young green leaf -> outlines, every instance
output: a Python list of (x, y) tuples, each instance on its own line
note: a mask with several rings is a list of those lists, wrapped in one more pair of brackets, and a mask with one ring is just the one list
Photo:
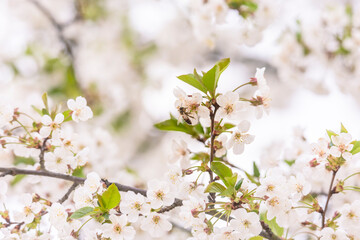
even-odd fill
[(256, 177), (260, 177), (260, 173), (258, 168), (255, 162), (253, 162), (253, 175)]
[(46, 110), (49, 112), (48, 101), (47, 93), (46, 92), (42, 95), (42, 99)]
[(244, 178), (242, 178), (236, 183), (235, 188), (235, 190), (239, 191), (238, 190), (240, 189), (243, 182)]
[(353, 155), (360, 152), (360, 141), (354, 141), (350, 143), (353, 144), (353, 148), (352, 148), (351, 152)]
[(63, 122), (71, 121), (72, 119), (71, 111), (72, 112), (71, 110), (67, 110), (63, 112), (64, 117), (64, 121)]
[(217, 87), (219, 78), (222, 73), (228, 66), (230, 62), (230, 59), (228, 58), (218, 61), (215, 65), (215, 66), (203, 75), (203, 82), (208, 91), (209, 91), (214, 98), (215, 95), (215, 91)]
[(120, 194), (118, 189), (114, 183), (108, 187), (108, 189), (102, 194), (101, 198), (103, 202), (104, 207), (109, 210), (117, 206), (120, 202)]
[(92, 212), (93, 212), (94, 208), (90, 207), (85, 207), (81, 208), (76, 211), (72, 214), (70, 218), (73, 219), (78, 219), (88, 215)]
[(227, 187), (231, 187), (234, 188), (237, 180), (238, 175), (239, 174), (235, 173), (230, 177), (224, 177), (225, 181), (226, 181), (226, 185)]
[(218, 176), (219, 176), (222, 181), (223, 181), (226, 186), (230, 185), (229, 184), (225, 178), (226, 177), (231, 177), (233, 174), (231, 169), (222, 163), (220, 162), (212, 162), (210, 167), (213, 172)]
[(42, 116), (43, 115), (42, 110), (41, 110), (35, 106), (33, 105), (31, 105), (31, 106), (38, 114)]
[(347, 129), (346, 129), (342, 123), (341, 122), (341, 127), (340, 132), (343, 133), (348, 133)]
[(188, 74), (186, 75), (182, 75), (177, 77), (177, 78), (190, 85), (200, 90), (201, 91), (206, 94), (207, 93), (207, 89), (201, 80), (199, 75), (198, 74), (196, 75), (192, 74)]
[(330, 130), (326, 130), (329, 137), (331, 140), (331, 136), (336, 136), (338, 135), (334, 132)]
[(220, 193), (227, 189), (221, 184), (216, 182), (211, 182), (206, 188), (204, 192), (207, 193)]
[(276, 222), (276, 218), (275, 216), (272, 220), (268, 220), (267, 217), (266, 213), (260, 215), (260, 219), (264, 221), (270, 228), (276, 236), (280, 237), (282, 236), (284, 232), (284, 228), (280, 227)]

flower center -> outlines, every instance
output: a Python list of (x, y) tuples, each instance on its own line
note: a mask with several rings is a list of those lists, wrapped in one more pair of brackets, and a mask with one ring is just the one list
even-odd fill
[(158, 224), (160, 220), (160, 217), (158, 216), (154, 216), (152, 219), (152, 221), (156, 224)]
[(156, 197), (161, 200), (163, 200), (164, 195), (165, 195), (163, 191), (160, 190), (156, 192)]
[(119, 224), (115, 224), (113, 228), (114, 232), (117, 232), (115, 233), (120, 234), (122, 231), (122, 229), (120, 225)]
[(133, 205), (133, 209), (135, 209), (139, 211), (141, 210), (141, 204), (139, 202), (135, 202)]

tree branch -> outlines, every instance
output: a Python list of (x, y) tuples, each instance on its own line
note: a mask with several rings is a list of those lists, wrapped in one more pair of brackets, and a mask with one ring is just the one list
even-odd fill
[(45, 170), (45, 167), (44, 154), (46, 150), (46, 144), (49, 139), (48, 137), (46, 138), (45, 138), (42, 145), (41, 145), (39, 157), (40, 163), (40, 168), (41, 170)]
[[(75, 189), (78, 184), (83, 184), (86, 179), (84, 178), (58, 173), (53, 172), (45, 170), (32, 170), (16, 168), (6, 168), (0, 167), (0, 172), (2, 172), (1, 176), (12, 175), (12, 176), (21, 175), (28, 175), (41, 176), (60, 179), (73, 182), (74, 183), (70, 188), (66, 194), (58, 201), (61, 203), (65, 201), (69, 196), (71, 192)], [(131, 191), (135, 193), (139, 193), (146, 196), (146, 190), (124, 185), (118, 183), (114, 183), (120, 192), (121, 191), (126, 192)], [(282, 240), (276, 236), (266, 224), (262, 222), (262, 226), (264, 230), (260, 234), (260, 236), (264, 237), (271, 240)], [(173, 204), (169, 206), (161, 208), (157, 213), (163, 213), (171, 210), (179, 206), (182, 206), (182, 200), (176, 198)], [(102, 179), (106, 186), (110, 186), (114, 182), (110, 182), (106, 179)], [(213, 216), (219, 213), (215, 210), (205, 213)], [(224, 221), (228, 221), (228, 219), (225, 215), (219, 218)], [(231, 217), (229, 217), (229, 220), (234, 219)]]
[(37, 9), (43, 13), (44, 15), (50, 22), (55, 29), (57, 33), (59, 39), (63, 44), (66, 52), (69, 57), (70, 57), (72, 61), (74, 57), (72, 47), (70, 43), (67, 38), (64, 37), (63, 30), (65, 25), (63, 25), (57, 22), (57, 21), (48, 9), (47, 9), (40, 3), (36, 0), (29, 0), (33, 5), (37, 7)]
[(67, 200), (70, 195), (75, 189), (79, 184), (74, 182), (72, 185), (61, 199), (60, 199), (57, 201), (61, 204)]
[(338, 170), (334, 171), (333, 172), (333, 173), (331, 181), (329, 188), (327, 199), (323, 212), (321, 213), (322, 217), (322, 228), (326, 227), (325, 226), (326, 210), (327, 212), (329, 202), (331, 197), (332, 196), (334, 192), (333, 189), (333, 185), (337, 171)]

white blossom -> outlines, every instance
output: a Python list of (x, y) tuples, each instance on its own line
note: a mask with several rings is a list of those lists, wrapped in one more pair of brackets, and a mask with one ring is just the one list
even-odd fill
[(82, 121), (86, 121), (91, 118), (93, 117), (93, 113), (91, 109), (87, 106), (87, 102), (86, 99), (80, 96), (79, 96), (75, 99), (77, 100), (69, 99), (67, 103), (68, 108), (72, 111), (72, 119), (76, 122)]

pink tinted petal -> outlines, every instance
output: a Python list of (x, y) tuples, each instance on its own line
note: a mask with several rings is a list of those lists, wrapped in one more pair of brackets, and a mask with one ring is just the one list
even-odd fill
[(330, 154), (335, 157), (340, 157), (341, 156), (341, 152), (339, 150), (336, 146), (332, 146), (330, 149)]
[(61, 124), (64, 120), (64, 115), (62, 113), (58, 113), (55, 118), (54, 121), (56, 124)]
[(228, 99), (229, 103), (233, 103), (239, 100), (239, 97), (238, 93), (234, 92), (228, 92), (225, 94)]
[(44, 115), (41, 120), (42, 124), (46, 125), (50, 125), (52, 122), (52, 120), (50, 116), (48, 115)]
[(243, 133), (248, 131), (250, 128), (250, 122), (246, 120), (244, 120), (238, 125), (238, 129), (241, 130), (239, 131)]
[(247, 144), (249, 144), (253, 142), (255, 138), (255, 136), (251, 135), (247, 135), (245, 136), (244, 137), (244, 142)]
[(46, 126), (45, 126), (41, 128), (39, 134), (40, 132), (41, 137), (45, 138), (49, 136), (51, 132), (51, 128)]
[(234, 154), (242, 154), (244, 151), (244, 144), (242, 143), (237, 143), (239, 144), (235, 144), (233, 150)]
[(87, 102), (85, 98), (80, 96), (79, 95), (76, 99), (76, 103), (79, 108), (82, 108), (86, 106), (87, 104)]
[(73, 99), (69, 99), (67, 102), (67, 105), (70, 110), (74, 111), (76, 108), (76, 103)]
[(216, 100), (219, 105), (219, 106), (224, 107), (227, 103), (227, 98), (223, 95), (219, 95), (221, 96), (218, 96)]

